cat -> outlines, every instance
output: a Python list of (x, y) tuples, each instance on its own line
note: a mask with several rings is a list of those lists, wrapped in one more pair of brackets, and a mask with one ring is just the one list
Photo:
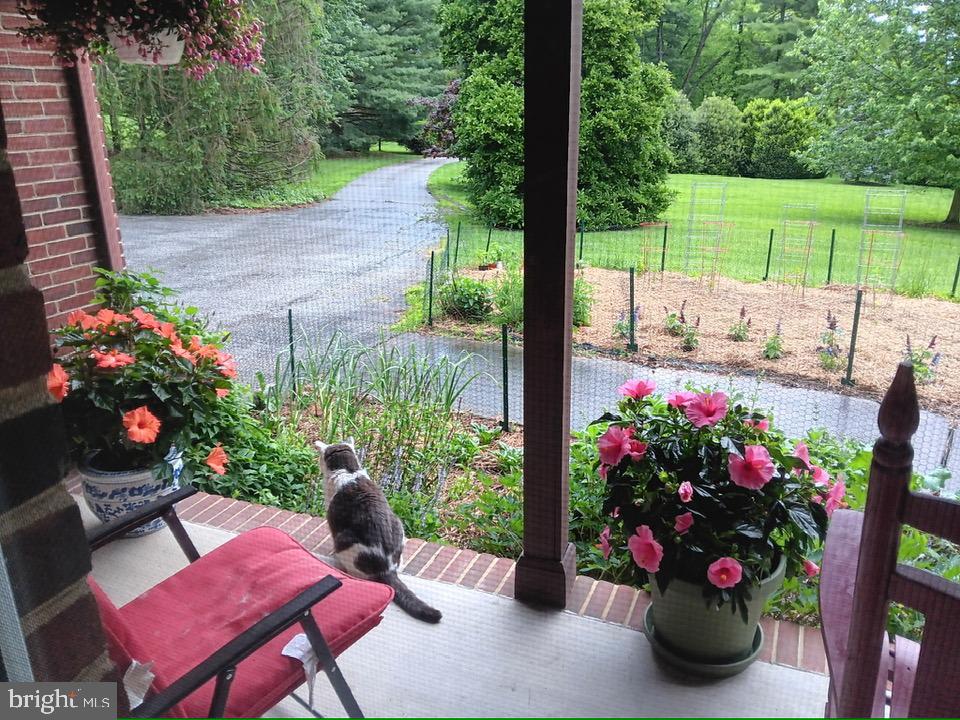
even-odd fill
[(319, 441), (314, 443), (320, 453), (324, 482), (324, 491), (327, 519), (334, 541), (333, 559), (338, 567), (353, 576), (389, 585), (395, 592), (394, 602), (412, 617), (430, 623), (438, 623), (443, 615), (416, 596), (400, 579), (398, 574), (405, 537), (402, 523), (390, 507), (382, 490), (361, 467), (355, 451), (353, 438), (344, 442), (327, 445)]

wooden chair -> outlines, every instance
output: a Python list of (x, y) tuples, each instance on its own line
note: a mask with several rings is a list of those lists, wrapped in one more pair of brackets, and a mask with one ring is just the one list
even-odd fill
[(284, 532), (264, 526), (241, 534), (201, 557), (177, 517), (174, 504), (197, 491), (186, 487), (139, 509), (132, 515), (93, 529), (86, 538), (93, 551), (132, 529), (162, 516), (190, 564), (120, 608), (115, 606), (92, 579), (88, 580), (95, 596), (112, 658), (123, 674), (134, 660), (144, 664), (151, 661), (154, 680), (144, 702), (130, 711), (132, 717), (259, 717), (306, 680), (301, 662), (282, 655), (281, 650), (294, 635), (303, 631), (349, 717), (364, 717), (334, 658), (379, 623), (394, 594), (390, 587), (352, 578), (323, 563)]
[[(902, 524), (960, 544), (960, 503), (931, 495), (909, 491), (913, 454), (911, 439), (919, 424), (919, 409), (911, 364), (902, 363), (881, 405), (878, 417), (880, 436), (874, 447), (865, 512), (838, 510), (833, 515), (826, 540), (820, 586), (822, 629), (830, 675), (827, 717), (883, 717), (886, 711), (893, 717), (960, 717), (960, 586), (934, 574), (896, 563)], [(922, 612), (925, 622), (921, 644), (899, 637), (889, 639), (886, 630), (890, 602), (896, 602)]]

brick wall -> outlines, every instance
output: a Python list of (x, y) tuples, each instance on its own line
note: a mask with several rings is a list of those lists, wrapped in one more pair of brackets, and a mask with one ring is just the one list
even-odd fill
[(94, 266), (122, 268), (122, 253), (105, 150), (102, 124), (94, 93), (91, 73), (88, 66), (62, 69), (42, 45), (24, 46), (15, 31), (25, 22), (15, 11), (15, 0), (0, 0), (0, 93), (9, 141), (9, 158), (13, 168), (22, 207), (29, 248), (28, 265), (34, 285), (44, 293), (48, 326), (59, 326), (71, 310), (91, 307), (94, 290)]

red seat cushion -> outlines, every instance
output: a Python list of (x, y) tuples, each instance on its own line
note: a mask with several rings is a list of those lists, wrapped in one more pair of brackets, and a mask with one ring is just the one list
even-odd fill
[[(154, 684), (159, 690), (207, 658), (218, 649), (289, 600), (328, 575), (335, 576), (344, 584), (315, 606), (312, 612), (335, 657), (377, 624), (393, 597), (393, 590), (385, 585), (352, 578), (320, 561), (287, 534), (272, 528), (259, 528), (237, 536), (120, 608), (118, 614), (137, 647), (129, 653), (141, 662), (153, 660), (157, 679)], [(229, 717), (260, 716), (305, 681), (301, 663), (281, 655), (282, 647), (303, 628), (297, 623), (240, 663), (231, 688), (225, 714)], [(173, 716), (206, 717), (215, 685), (212, 679), (170, 712)]]

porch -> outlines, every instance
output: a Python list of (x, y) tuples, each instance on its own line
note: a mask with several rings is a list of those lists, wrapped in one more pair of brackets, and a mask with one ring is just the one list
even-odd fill
[[(422, 624), (390, 606), (381, 625), (342, 655), (341, 668), (368, 716), (822, 716), (827, 687), (819, 631), (765, 619), (766, 641), (762, 658), (740, 676), (722, 681), (696, 680), (657, 663), (640, 627), (647, 596), (628, 587), (600, 583), (579, 575), (566, 612), (536, 610), (512, 599), (514, 562), (410, 539), (405, 552), (405, 579), (424, 599), (443, 610), (445, 619), (437, 626)], [(178, 511), (202, 555), (239, 532), (262, 525), (281, 527), (318, 555), (329, 550), (329, 533), (322, 519), (200, 493), (180, 504)], [(112, 544), (93, 554), (94, 577), (117, 604), (125, 603), (187, 564), (170, 533), (164, 530), (149, 536)], [(315, 706), (320, 714), (337, 716), (343, 712), (323, 677), (316, 683)], [(268, 714), (275, 717), (302, 717), (304, 709), (289, 697)], [(80, 502), (85, 524), (98, 522)], [(297, 692), (306, 699), (306, 686)]]

